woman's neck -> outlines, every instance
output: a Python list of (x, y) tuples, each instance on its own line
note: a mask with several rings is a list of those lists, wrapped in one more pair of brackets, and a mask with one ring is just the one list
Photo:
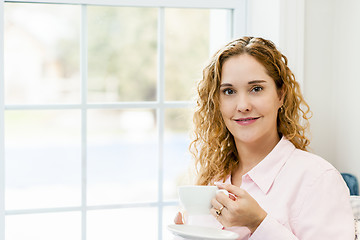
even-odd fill
[(238, 142), (235, 140), (236, 145), (239, 156), (239, 160), (240, 162), (238, 172), (243, 175), (249, 171), (264, 159), (272, 150), (277, 144), (280, 140), (280, 138), (278, 134), (275, 135), (277, 136), (264, 138), (256, 142), (250, 143)]

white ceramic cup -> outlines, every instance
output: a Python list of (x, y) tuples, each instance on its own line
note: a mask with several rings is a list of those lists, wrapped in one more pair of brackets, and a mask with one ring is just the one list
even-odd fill
[(221, 191), (228, 195), (227, 190), (219, 190), (217, 186), (207, 186), (191, 185), (186, 186), (182, 186), (178, 187), (178, 191), (180, 202), (187, 214), (192, 215), (203, 215), (210, 214), (210, 210), (212, 206), (211, 201), (215, 196), (218, 191)]

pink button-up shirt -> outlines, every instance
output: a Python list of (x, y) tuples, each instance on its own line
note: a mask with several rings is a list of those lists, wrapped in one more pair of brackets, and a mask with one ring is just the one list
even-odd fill
[[(239, 233), (239, 240), (349, 240), (353, 240), (355, 235), (353, 215), (349, 199), (349, 191), (339, 172), (329, 163), (320, 157), (311, 153), (296, 149), (292, 143), (283, 137), (271, 152), (256, 166), (242, 177), (242, 183), (240, 187), (248, 192), (268, 214), (267, 216), (252, 235), (246, 227), (236, 227), (227, 228), (225, 229)], [(205, 226), (222, 227), (212, 216), (189, 216), (189, 224), (197, 224)], [(230, 177), (225, 181), (231, 183)]]

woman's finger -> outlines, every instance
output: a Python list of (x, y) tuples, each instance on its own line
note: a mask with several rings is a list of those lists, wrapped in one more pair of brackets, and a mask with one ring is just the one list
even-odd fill
[(221, 206), (229, 207), (234, 201), (234, 200), (229, 197), (230, 196), (223, 194), (225, 193), (220, 192), (216, 194), (215, 199)]
[(178, 212), (175, 217), (174, 219), (174, 223), (177, 224), (185, 224), (183, 223), (182, 214), (179, 212)]
[(217, 209), (213, 207), (210, 211), (211, 215), (213, 215), (219, 223), (225, 227), (230, 225), (227, 224), (227, 218), (229, 213), (226, 207), (221, 207), (218, 209)]
[(230, 194), (232, 194), (236, 197), (241, 197), (245, 194), (247, 193), (242, 189), (241, 188), (234, 185), (224, 183), (216, 182), (215, 184), (219, 189), (223, 189), (227, 190)]
[[(219, 209), (213, 208), (210, 209), (210, 213), (219, 221), (220, 221), (220, 219), (225, 211), (226, 211), (226, 208), (224, 207), (222, 208)], [(221, 211), (219, 210), (221, 209)]]
[(217, 198), (213, 198), (211, 202), (212, 205), (215, 210), (219, 209), (224, 206), (219, 202), (215, 199)]
[(211, 208), (210, 211), (211, 215), (212, 215), (218, 220), (219, 220), (218, 217), (219, 217), (216, 212), (216, 209), (215, 208)]

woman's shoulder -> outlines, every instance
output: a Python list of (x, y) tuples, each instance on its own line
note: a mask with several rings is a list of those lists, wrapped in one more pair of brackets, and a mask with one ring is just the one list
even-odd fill
[(290, 193), (291, 192), (295, 191), (297, 196), (304, 196), (295, 201), (299, 203), (303, 202), (306, 197), (315, 192), (319, 194), (324, 191), (329, 191), (329, 187), (335, 191), (347, 194), (347, 187), (339, 171), (329, 162), (320, 156), (310, 152), (304, 151), (296, 148), (289, 157), (278, 175), (278, 181), (282, 182), (286, 182), (286, 187)]
[(299, 149), (296, 148), (294, 151), (292, 156), (290, 157), (295, 161), (299, 161), (305, 163), (303, 164), (308, 164), (317, 166), (322, 167), (328, 169), (333, 169), (334, 167), (332, 164), (322, 157), (314, 153), (307, 151), (306, 151)]
[(329, 170), (334, 169), (334, 166), (329, 162), (322, 157), (314, 153), (296, 148), (294, 144), (289, 140), (287, 138), (283, 137), (279, 143), (279, 147), (278, 149), (288, 158), (287, 161), (291, 164), (295, 165), (297, 167), (301, 167), (305, 168), (314, 167), (315, 169), (322, 170)]
[(325, 173), (330, 173), (330, 175), (340, 175), (337, 169), (329, 162), (320, 156), (316, 154), (299, 149), (295, 149), (291, 155), (290, 155), (288, 160), (286, 164), (288, 168), (292, 169), (296, 173), (311, 179), (311, 177), (314, 181), (321, 176), (327, 174)]

